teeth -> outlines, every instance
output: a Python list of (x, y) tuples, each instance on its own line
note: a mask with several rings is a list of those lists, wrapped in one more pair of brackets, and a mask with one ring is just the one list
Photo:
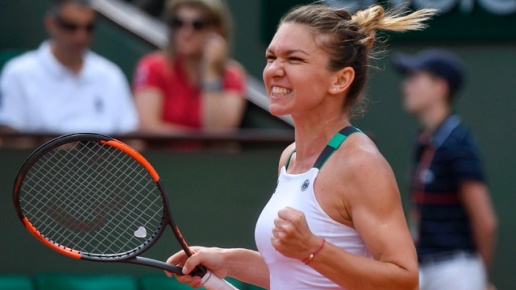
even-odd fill
[(292, 90), (284, 88), (278, 87), (273, 87), (272, 90), (272, 94), (279, 96), (281, 96), (289, 94)]

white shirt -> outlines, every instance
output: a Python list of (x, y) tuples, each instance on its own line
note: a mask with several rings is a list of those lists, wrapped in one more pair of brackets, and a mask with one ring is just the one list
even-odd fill
[(272, 229), (279, 210), (288, 206), (304, 212), (309, 228), (314, 235), (325, 238), (327, 242), (335, 245), (352, 254), (368, 257), (373, 257), (357, 231), (334, 220), (325, 213), (316, 199), (313, 186), (320, 169), (314, 167), (302, 174), (288, 174), (284, 165), (280, 173), (276, 190), (262, 212), (257, 222), (255, 233), (255, 238), (257, 247), (269, 269), (270, 275), (270, 289), (276, 290), (293, 289), (342, 289), (339, 286), (299, 260), (286, 257), (276, 251), (271, 242)]
[(0, 124), (8, 126), (22, 132), (74, 133), (79, 132), (85, 132), (109, 134), (121, 134), (136, 130), (138, 123), (137, 115), (129, 85), (120, 68), (110, 61), (90, 51), (85, 52), (83, 68), (79, 73), (75, 74), (58, 62), (51, 51), (50, 42), (46, 41), (35, 51), (28, 52), (9, 61), (6, 65), (0, 77)]

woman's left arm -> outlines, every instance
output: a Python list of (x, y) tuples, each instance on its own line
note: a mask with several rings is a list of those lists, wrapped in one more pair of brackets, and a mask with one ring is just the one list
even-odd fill
[(346, 208), (353, 225), (373, 256), (373, 259), (352, 255), (332, 245), (328, 245), (327, 251), (320, 253), (320, 259), (310, 263), (312, 267), (331, 279), (351, 289), (418, 289), (418, 274), (417, 257), (414, 245), (408, 229), (402, 206), (400, 195), (394, 175), (387, 161), (377, 152), (372, 152), (360, 152), (351, 157), (350, 164), (343, 175), (349, 186), (344, 187), (347, 203)]
[[(363, 151), (358, 150), (346, 156), (345, 162), (335, 162), (325, 170), (325, 176), (318, 176), (317, 182), (324, 183), (324, 194), (331, 193), (332, 203), (338, 204), (339, 210), (351, 222), (351, 226), (357, 231), (374, 258), (355, 255), (327, 242), (309, 263), (312, 268), (344, 288), (351, 289), (407, 289), (414, 290), (418, 288), (418, 278), (417, 255), (407, 226), (402, 207), (401, 200), (393, 172), (384, 158), (376, 150)], [(288, 208), (280, 211), (273, 234), (273, 244), (278, 251), (287, 256), (301, 260), (320, 247), (323, 238), (315, 236), (308, 228), (303, 213), (293, 209)]]

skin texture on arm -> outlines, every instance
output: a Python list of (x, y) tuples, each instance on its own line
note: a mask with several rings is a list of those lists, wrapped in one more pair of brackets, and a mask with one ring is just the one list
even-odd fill
[[(328, 161), (320, 172), (315, 185), (316, 198), (325, 212), (335, 220), (356, 229), (375, 259), (353, 255), (327, 241), (322, 249), (313, 259), (309, 265), (324, 276), (346, 289), (417, 289), (418, 277), (416, 253), (405, 220), (395, 179), (390, 167), (371, 142), (363, 134), (354, 134), (348, 138), (341, 148)], [(280, 211), (276, 222), (272, 242), (276, 249), (287, 257), (303, 260), (321, 245), (323, 239), (313, 235), (307, 225), (303, 213), (290, 207)]]
[(492, 263), (495, 249), (497, 226), (498, 223), (496, 215), (490, 199), (489, 192), (485, 184), (477, 181), (467, 181), (460, 184), (460, 196), (469, 215), (471, 221), (474, 238), (478, 252), (482, 258), (487, 269), (489, 269)]

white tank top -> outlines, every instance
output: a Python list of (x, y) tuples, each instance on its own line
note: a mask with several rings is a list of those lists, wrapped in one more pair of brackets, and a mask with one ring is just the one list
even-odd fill
[(269, 269), (270, 275), (270, 289), (276, 290), (285, 289), (343, 289), (333, 282), (299, 260), (285, 257), (274, 249), (271, 243), (271, 237), (275, 219), (279, 210), (288, 206), (301, 211), (305, 214), (309, 228), (314, 235), (325, 238), (327, 242), (335, 245), (352, 254), (368, 257), (372, 257), (362, 239), (355, 230), (334, 220), (326, 214), (319, 204), (315, 197), (313, 185), (321, 167), (334, 150), (338, 148), (348, 134), (335, 144), (331, 144), (334, 139), (327, 145), (333, 149), (323, 151), (315, 166), (303, 174), (290, 174), (286, 172), (286, 165), (281, 168), (277, 186), (275, 191), (259, 217), (255, 230), (255, 239), (257, 247)]

